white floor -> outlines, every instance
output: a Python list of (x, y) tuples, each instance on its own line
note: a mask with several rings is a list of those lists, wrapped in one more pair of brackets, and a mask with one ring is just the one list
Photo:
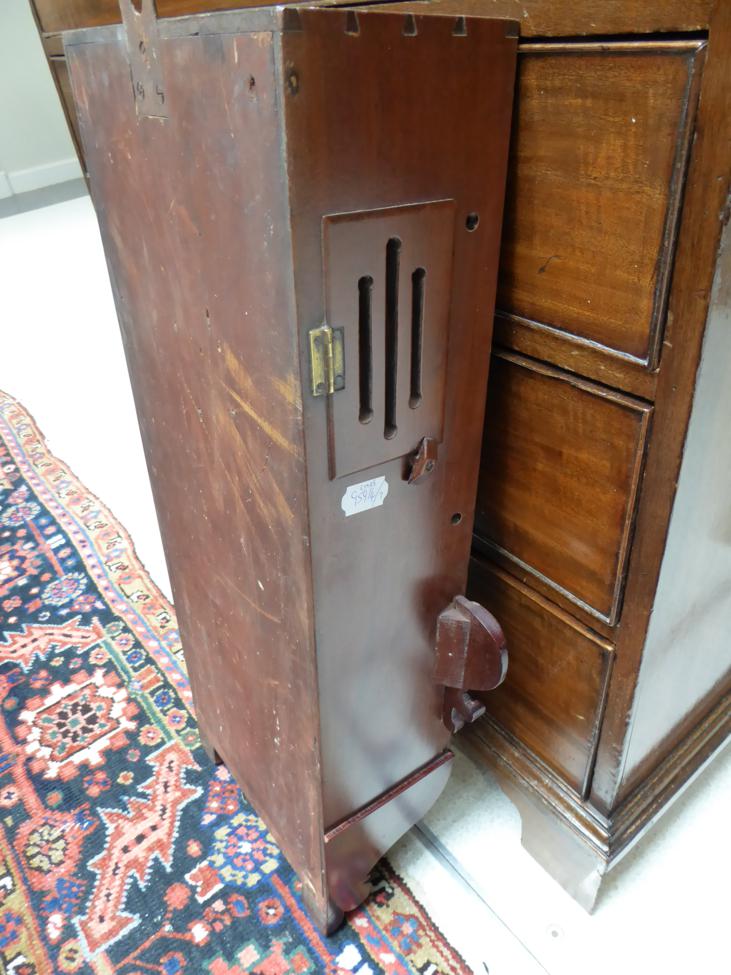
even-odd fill
[[(580, 975), (731, 975), (731, 897), (728, 892), (731, 857), (731, 749), (706, 770), (651, 832), (608, 877), (594, 916), (587, 916), (520, 847), (520, 817), (490, 776), (459, 754), (448, 790), (423, 823), (402, 840), (390, 856), (446, 934), (478, 975)], [(16, 396), (31, 411), (53, 450), (107, 504), (131, 533), (141, 558), (163, 590), (169, 594), (169, 585), (96, 221), (89, 200), (85, 197), (0, 219), (0, 335), (0, 388)]]
[(106, 265), (94, 213), (89, 197), (85, 196), (0, 219), (0, 389), (17, 397), (35, 418), (52, 451), (67, 463), (87, 487), (106, 503), (133, 537), (139, 555), (160, 587), (170, 596), (169, 584)]

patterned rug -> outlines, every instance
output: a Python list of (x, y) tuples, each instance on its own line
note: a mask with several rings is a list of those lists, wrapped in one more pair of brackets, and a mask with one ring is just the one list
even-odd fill
[(470, 969), (448, 944), (403, 881), (384, 860), (374, 876), (374, 894), (332, 940), (320, 938), (303, 910), (298, 881), (267, 831), (223, 767), (213, 768), (200, 748), (173, 609), (144, 571), (124, 530), (105, 507), (48, 450), (33, 421), (14, 399), (0, 394), (0, 974), (47, 975), (78, 972), (99, 975), (239, 975), (243, 973), (407, 973), (461, 975)]

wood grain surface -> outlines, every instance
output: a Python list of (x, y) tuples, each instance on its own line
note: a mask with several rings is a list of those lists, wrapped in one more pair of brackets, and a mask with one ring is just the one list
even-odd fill
[(612, 625), (617, 619), (651, 411), (650, 405), (514, 354), (501, 352), (493, 358), (475, 526), (476, 539), (487, 542), (494, 557), (507, 562), (513, 573), (530, 580), (534, 587), (578, 612)]
[[(346, 348), (356, 340), (358, 324), (354, 302), (360, 275), (372, 275), (383, 302), (388, 240), (395, 236), (403, 239), (402, 287), (411, 285), (408, 221), (399, 233), (397, 212), (380, 225), (380, 266), (372, 258), (378, 215), (363, 224), (362, 264), (343, 277), (332, 276), (328, 249), (323, 252), (323, 214), (365, 212), (431, 201), (452, 200), (447, 368), (423, 389), (424, 404), (412, 412), (402, 386), (397, 402), (396, 425), (413, 432), (399, 450), (415, 452), (423, 435), (435, 435), (430, 400), (444, 403), (443, 417), (435, 429), (439, 442), (434, 472), (410, 485), (404, 456), (393, 457), (384, 422), (383, 383), (374, 379), (374, 418), (364, 427), (373, 445), (365, 458), (369, 470), (331, 477), (330, 456), (349, 435), (360, 438), (364, 428), (347, 391), (333, 394), (330, 412), (320, 399), (305, 414), (312, 538), (313, 577), (317, 603), (317, 635), (326, 826), (357, 808), (433, 757), (447, 741), (441, 719), (441, 690), (431, 685), (436, 617), (465, 588), (475, 499), (495, 289), (516, 49), (503, 21), (469, 20), (464, 35), (454, 35), (452, 19), (375, 14), (358, 11), (358, 34), (343, 34), (352, 23), (345, 11), (334, 11), (326, 26), (316, 32), (307, 28), (317, 11), (301, 11), (301, 30), (283, 34), (283, 71), (290, 80), (285, 101), (299, 327), (304, 331), (322, 322), (330, 307), (350, 308), (343, 320)], [(385, 477), (389, 491), (383, 506), (350, 518), (338, 517), (345, 489), (376, 475)], [(445, 276), (436, 263), (426, 267), (427, 303), (434, 276), (434, 301), (438, 302)], [(406, 342), (410, 321), (402, 313), (399, 348)], [(470, 213), (480, 216), (475, 230), (466, 228)], [(345, 383), (356, 382), (351, 368)], [(309, 364), (303, 348), (301, 369)]]
[(515, 113), (498, 297), (500, 311), (544, 324), (578, 339), (653, 365), (662, 324), (682, 181), (696, 99), (691, 97), (700, 42), (658, 42), (643, 44), (523, 44), (519, 65), (520, 98)]
[(292, 866), (323, 896), (322, 812), (313, 601), (310, 575), (302, 407), (291, 278), (287, 215), (276, 108), (278, 98), (273, 35), (212, 35), (159, 46), (170, 114), (164, 121), (136, 116), (124, 43), (86, 43), (68, 47), (67, 54), (93, 193), (114, 285), (118, 312), (198, 718), (204, 732), (280, 842)]
[[(705, 29), (713, 0), (590, 0), (579, 5), (561, 0), (440, 0), (441, 12), (475, 16), (505, 18), (520, 21), (523, 36), (554, 34), (566, 36), (588, 34), (635, 33), (640, 34), (661, 31), (689, 31)], [(33, 0), (44, 32), (50, 32), (120, 22), (118, 0)], [(163, 18), (217, 10), (266, 5), (259, 0), (254, 4), (245, 0), (157, 0), (158, 15)], [(396, 9), (423, 13), (425, 4), (399, 4)]]
[(470, 586), (479, 591), (501, 621), (510, 649), (509, 680), (485, 697), (491, 718), (530, 748), (531, 752), (552, 769), (579, 795), (583, 795), (589, 781), (612, 657), (612, 645), (515, 579), (476, 555), (470, 565)]

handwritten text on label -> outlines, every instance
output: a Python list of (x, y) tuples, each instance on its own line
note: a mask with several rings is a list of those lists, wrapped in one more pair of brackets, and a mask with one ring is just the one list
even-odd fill
[(389, 487), (384, 475), (348, 487), (341, 501), (341, 507), (347, 517), (382, 505), (388, 493)]

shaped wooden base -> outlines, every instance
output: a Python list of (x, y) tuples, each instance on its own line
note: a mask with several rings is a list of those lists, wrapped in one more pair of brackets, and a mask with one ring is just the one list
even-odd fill
[(308, 888), (303, 888), (302, 896), (305, 909), (321, 933), (327, 937), (337, 932), (342, 925), (345, 917), (345, 912), (340, 908), (329, 898), (323, 908), (316, 900)]
[(728, 745), (731, 719), (727, 701), (723, 700), (696, 727), (609, 816), (605, 816), (587, 800), (582, 800), (549, 770), (532, 759), (528, 753), (502, 732), (489, 718), (481, 720), (461, 738), (462, 748), (480, 764), (488, 765), (494, 772), (501, 787), (517, 808), (521, 817), (521, 841), (523, 846), (558, 883), (588, 912), (593, 912), (606, 875), (649, 829), (663, 811), (690, 785), (717, 753)]
[(218, 765), (222, 764), (222, 759), (199, 724), (198, 731), (201, 745), (209, 759), (214, 765)]
[[(320, 897), (310, 884), (303, 881), (303, 902), (314, 923), (326, 937), (333, 933), (342, 925), (345, 913), (358, 907), (370, 894), (369, 876), (378, 861), (396, 841), (426, 814), (441, 793), (449, 777), (453, 753), (446, 750), (359, 810), (329, 828), (323, 838), (327, 890)], [(221, 757), (204, 732), (198, 729), (203, 749), (214, 764), (221, 764)]]

